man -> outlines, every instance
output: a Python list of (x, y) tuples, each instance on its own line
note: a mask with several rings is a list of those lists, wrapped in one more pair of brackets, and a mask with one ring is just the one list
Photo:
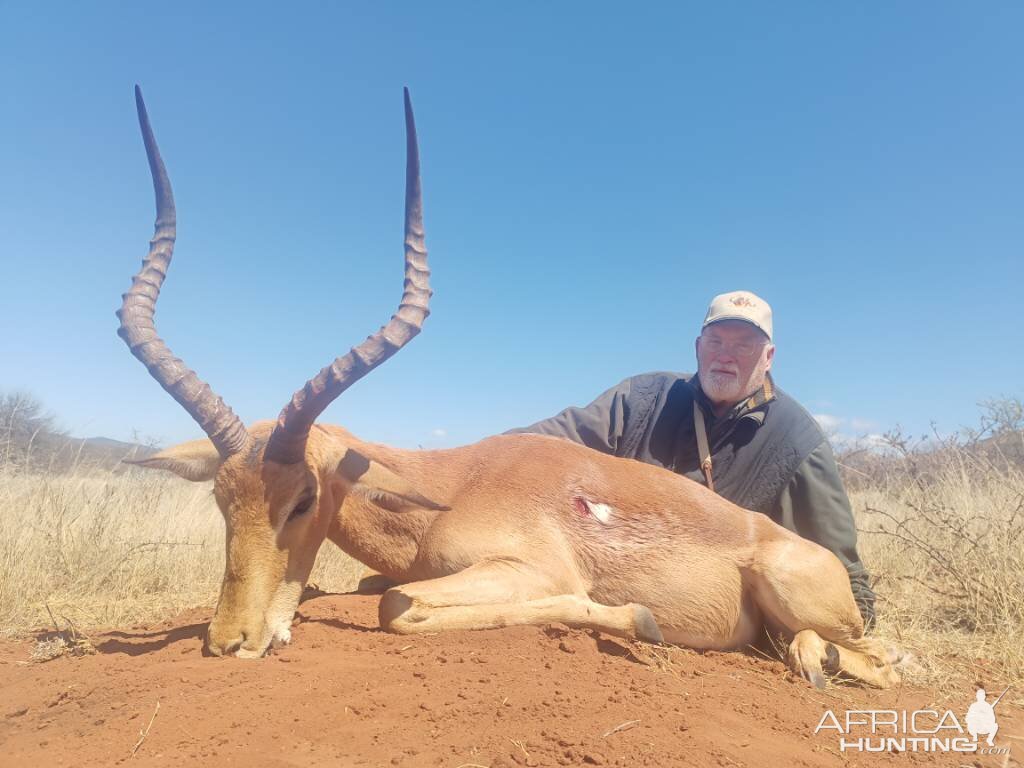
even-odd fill
[(608, 390), (584, 408), (570, 407), (553, 417), (514, 432), (533, 432), (563, 437), (613, 455), (636, 459), (667, 468), (703, 483), (741, 507), (766, 514), (777, 523), (831, 550), (849, 571), (852, 592), (867, 626), (873, 625), (875, 597), (856, 549), (856, 532), (850, 506), (828, 441), (814, 419), (794, 400), (776, 387), (769, 373), (774, 355), (771, 307), (751, 292), (738, 291), (715, 296), (710, 305), (696, 341), (697, 376), (661, 372), (633, 376)]

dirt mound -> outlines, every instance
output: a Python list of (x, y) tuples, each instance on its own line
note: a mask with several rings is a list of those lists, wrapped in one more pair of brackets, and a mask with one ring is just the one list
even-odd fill
[(93, 636), (96, 655), (66, 656), (44, 663), (29, 663), (32, 643), (0, 644), (0, 765), (135, 765), (203, 764), (221, 766), (446, 766), (452, 768), (570, 765), (665, 766), (1015, 765), (1021, 742), (1008, 740), (1024, 720), (1017, 709), (999, 707), (999, 745), (1015, 744), (1013, 757), (945, 754), (840, 754), (836, 732), (813, 733), (827, 709), (843, 717), (847, 709), (952, 709), (960, 715), (974, 696), (973, 687), (941, 693), (920, 689), (878, 692), (842, 687), (819, 692), (789, 675), (781, 663), (739, 654), (701, 653), (636, 645), (559, 625), (412, 637), (385, 634), (377, 629), (375, 595), (326, 595), (303, 602), (292, 645), (258, 661), (204, 658), (200, 652), (209, 612), (193, 611), (171, 623)]

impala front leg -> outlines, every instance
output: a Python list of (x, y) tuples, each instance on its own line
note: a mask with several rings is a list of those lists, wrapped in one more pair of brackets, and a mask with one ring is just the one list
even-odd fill
[(386, 592), (379, 605), (380, 624), (385, 630), (402, 634), (463, 630), (491, 629), (519, 625), (538, 625), (556, 622), (579, 628), (590, 628), (620, 637), (662, 643), (662, 635), (651, 612), (642, 605), (605, 606), (594, 602), (582, 594), (564, 592), (547, 577), (523, 562), (495, 558), (481, 562), (452, 575), (395, 587)]

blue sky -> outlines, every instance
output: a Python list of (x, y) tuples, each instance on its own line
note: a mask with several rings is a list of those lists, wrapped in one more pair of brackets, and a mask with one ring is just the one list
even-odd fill
[(975, 423), (979, 399), (1024, 393), (1019, 323), (1024, 249), (1024, 45), (1024, 6), (1014, 3), (772, 4), (448, 3), (145, 3), (0, 3), (0, 390), (31, 390), (77, 435), (176, 441), (200, 434), (191, 419), (160, 389), (117, 337), (114, 311), (146, 251), (154, 216), (151, 184), (134, 113), (132, 84), (141, 84), (175, 191), (179, 220), (177, 252), (156, 313), (161, 336), (248, 421), (273, 417), (307, 377), (385, 322), (400, 298), (404, 151), (401, 87), (410, 86), (420, 131), (427, 238), (436, 292), (424, 333), (400, 354), (340, 397), (322, 417), (370, 439), (412, 447), (457, 445), (582, 404), (627, 375), (657, 369), (693, 370), (693, 338), (711, 295), (741, 287), (761, 294), (775, 306), (776, 382), (846, 433), (878, 432), (898, 423), (914, 433)]

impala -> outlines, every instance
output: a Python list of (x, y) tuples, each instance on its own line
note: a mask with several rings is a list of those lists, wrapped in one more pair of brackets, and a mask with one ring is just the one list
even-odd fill
[(407, 148), (405, 223), (405, 289), (397, 312), (385, 326), (319, 372), (292, 396), (276, 420), (247, 425), (159, 339), (153, 320), (156, 303), (172, 254), (177, 226), (172, 191), (138, 87), (137, 109), (156, 194), (157, 219), (150, 249), (119, 310), (119, 334), (150, 373), (197, 422), (209, 438), (172, 447), (140, 462), (194, 481), (214, 481), (215, 500), (226, 521), (226, 565), (218, 604), (205, 643), (210, 654), (256, 657), (291, 638), (291, 623), (319, 548), (325, 539), (397, 583), (383, 595), (379, 607), (380, 627), (391, 632), (410, 633), (558, 622), (643, 641), (673, 643), (703, 649), (738, 649), (754, 641), (764, 626), (787, 637), (789, 668), (820, 687), (826, 673), (841, 673), (883, 688), (899, 680), (880, 641), (866, 638), (844, 567), (832, 553), (668, 470), (609, 456), (557, 438), (523, 434), (493, 437), (452, 450), (411, 451), (365, 442), (342, 428), (314, 423), (329, 402), (415, 337), (428, 314), (429, 278), (423, 234), (418, 148), (408, 91), (404, 92)]

